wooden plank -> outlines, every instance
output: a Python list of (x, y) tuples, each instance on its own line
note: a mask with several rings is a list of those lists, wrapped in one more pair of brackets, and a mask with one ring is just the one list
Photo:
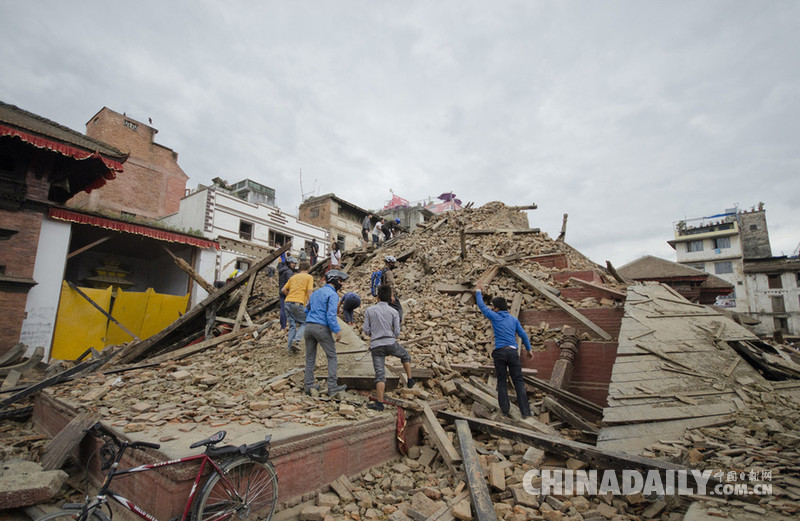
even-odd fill
[(605, 340), (610, 340), (613, 338), (605, 331), (561, 299), (546, 289), (545, 285), (533, 277), (524, 272), (518, 268), (511, 266), (503, 266), (505, 270), (519, 279), (566, 312), (585, 326)]
[(465, 233), (469, 235), (480, 235), (501, 234), (505, 234), (509, 233), (514, 234), (540, 234), (540, 228), (529, 228), (527, 229), (466, 229)]
[(7, 351), (0, 356), (0, 366), (4, 366), (16, 363), (23, 354), (28, 347), (23, 343), (19, 342), (13, 346)]
[(582, 430), (596, 433), (598, 430), (597, 426), (589, 422), (576, 413), (557, 402), (552, 396), (546, 396), (543, 400), (543, 407), (547, 410), (554, 414), (562, 420), (576, 428)]
[(546, 391), (565, 403), (568, 403), (594, 415), (600, 417), (604, 411), (602, 407), (584, 398), (566, 390), (553, 386), (548, 382), (531, 375), (522, 375), (526, 383), (543, 390)]
[(569, 277), (568, 282), (589, 288), (597, 291), (613, 299), (619, 299), (623, 300), (627, 297), (626, 293), (621, 292), (610, 288), (576, 278), (577, 277)]
[(72, 451), (81, 441), (84, 437), (87, 429), (91, 427), (101, 419), (101, 414), (91, 411), (83, 411), (75, 417), (57, 434), (46, 444), (41, 462), (42, 467), (44, 471), (60, 469), (66, 459)]
[[(690, 484), (696, 484), (688, 467), (667, 462), (621, 452), (603, 450), (591, 445), (571, 440), (558, 436), (552, 436), (536, 433), (532, 431), (477, 418), (467, 417), (448, 411), (441, 411), (436, 414), (450, 422), (458, 420), (463, 420), (467, 422), (471, 430), (479, 431), (524, 443), (567, 458), (575, 458), (587, 462), (591, 468), (618, 470), (651, 470), (664, 471), (669, 470), (686, 472)], [(720, 483), (711, 477), (707, 486), (712, 487)]]
[(223, 335), (178, 349), (159, 355), (147, 359), (142, 363), (151, 364), (158, 364), (168, 360), (178, 360), (217, 345), (223, 342), (234, 339), (257, 330), (257, 326), (241, 329), (237, 332), (233, 332)]
[(434, 289), (440, 293), (453, 294), (458, 294), (466, 292), (470, 292), (473, 290), (471, 288), (463, 284), (448, 284), (440, 283), (434, 285)]
[(456, 464), (461, 462), (461, 458), (440, 424), (435, 414), (426, 402), (423, 406), (422, 415), (423, 424), (440, 453), (445, 463), (454, 474), (459, 474)]
[(474, 516), (478, 521), (498, 521), (490, 493), (481, 468), (469, 424), (463, 420), (456, 420), (455, 425), (460, 445), (462, 458), (468, 486), (472, 500)]
[(429, 519), (429, 521), (449, 521), (453, 520), (452, 509), (460, 502), (468, 498), (470, 494), (468, 490), (464, 490), (458, 494), (432, 515)]
[(253, 272), (250, 276), (242, 294), (236, 320), (233, 327), (233, 332), (238, 332), (241, 326), (241, 323), (245, 313), (248, 301), (253, 289), (257, 272)]
[(11, 389), (16, 386), (22, 373), (15, 369), (11, 369), (8, 373), (0, 386), (0, 391), (6, 391)]
[(687, 405), (668, 407), (653, 407), (646, 404), (611, 407), (604, 410), (603, 425), (643, 423), (701, 417), (723, 415), (733, 412), (737, 409), (733, 403), (716, 403), (696, 406)]
[[(482, 282), (483, 284), (488, 286), (497, 274), (499, 271), (499, 266), (492, 266), (485, 271), (479, 278), (477, 282)], [(470, 292), (462, 294), (461, 298), (461, 302), (465, 304), (474, 298), (474, 294), (470, 291)]]
[(96, 303), (73, 283), (70, 281), (66, 281), (69, 287), (77, 293), (105, 316), (119, 327), (126, 333), (130, 336), (137, 341), (141, 341), (141, 339), (127, 328), (123, 325), (100, 306)]
[(0, 367), (0, 376), (4, 376), (8, 374), (12, 371), (16, 371), (22, 374), (27, 369), (33, 367), (41, 362), (44, 356), (44, 347), (38, 345), (35, 349), (31, 357), (24, 361), (17, 364)]

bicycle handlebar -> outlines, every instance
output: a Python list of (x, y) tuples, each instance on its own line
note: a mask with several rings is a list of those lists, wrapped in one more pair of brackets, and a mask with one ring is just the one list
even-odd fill
[(142, 450), (146, 448), (159, 449), (161, 444), (159, 444), (141, 441), (127, 442), (123, 443), (114, 433), (105, 427), (100, 422), (96, 422), (89, 430), (97, 436), (109, 438), (119, 449), (125, 446), (128, 448)]

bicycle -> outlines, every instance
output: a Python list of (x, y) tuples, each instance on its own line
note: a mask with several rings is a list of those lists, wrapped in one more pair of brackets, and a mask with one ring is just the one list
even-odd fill
[[(267, 435), (265, 440), (249, 445), (216, 447), (225, 437), (227, 431), (220, 431), (210, 437), (192, 444), (190, 448), (206, 447), (202, 453), (173, 460), (162, 461), (128, 468), (119, 469), (119, 464), (125, 452), (129, 449), (143, 450), (148, 448), (159, 449), (160, 444), (138, 441), (131, 442), (120, 440), (114, 433), (97, 423), (87, 431), (106, 441), (100, 449), (101, 470), (109, 469), (103, 483), (94, 497), (87, 496), (84, 503), (68, 503), (63, 505), (61, 510), (41, 517), (38, 521), (70, 520), (83, 521), (110, 521), (113, 515), (109, 502), (109, 498), (147, 521), (159, 521), (129, 500), (113, 492), (109, 487), (113, 479), (119, 476), (148, 471), (169, 466), (199, 461), (200, 465), (182, 515), (173, 517), (170, 521), (223, 521), (234, 518), (245, 519), (252, 514), (258, 514), (264, 521), (268, 521), (273, 515), (278, 494), (278, 477), (269, 458), (271, 435)], [(211, 471), (200, 489), (204, 470), (208, 465)]]

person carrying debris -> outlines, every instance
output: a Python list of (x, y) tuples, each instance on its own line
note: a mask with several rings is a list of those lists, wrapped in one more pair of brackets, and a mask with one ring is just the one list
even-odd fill
[(363, 247), (366, 251), (369, 245), (369, 237), (370, 231), (372, 227), (372, 220), (373, 214), (369, 213), (364, 217), (362, 224), (362, 231)]
[(354, 310), (359, 307), (360, 307), (361, 303), (360, 297), (354, 292), (347, 292), (340, 301), (338, 307), (338, 311), (342, 311), (343, 315), (343, 319), (348, 325), (353, 325), (354, 321)]
[(510, 408), (507, 386), (507, 375), (510, 374), (516, 392), (519, 408), (523, 418), (531, 417), (531, 413), (525, 385), (522, 374), (520, 358), (516, 338), (517, 334), (522, 339), (528, 358), (533, 359), (532, 349), (528, 337), (518, 319), (508, 313), (508, 306), (506, 300), (502, 297), (494, 297), (491, 301), (492, 310), (484, 303), (482, 293), (485, 285), (481, 282), (477, 282), (475, 298), (480, 311), (491, 321), (495, 339), (495, 344), (492, 354), (497, 382), (498, 401), (502, 414), (508, 417)]
[(282, 291), (282, 289), (294, 274), (294, 270), (297, 264), (297, 259), (293, 257), (288, 257), (285, 262), (279, 264), (278, 271), (278, 286), (280, 309), (280, 313), (279, 317), (281, 330), (285, 329), (287, 325), (287, 318), (285, 308), (285, 296)]
[(397, 266), (397, 259), (393, 256), (389, 255), (384, 258), (385, 263), (385, 267), (381, 275), (381, 284), (389, 286), (392, 290), (392, 297), (388, 305), (397, 311), (402, 323), (403, 315), (403, 311), (399, 296), (396, 291), (395, 278), (393, 271)]
[(385, 409), (383, 403), (385, 388), (385, 357), (391, 355), (399, 358), (407, 375), (407, 387), (412, 388), (416, 382), (411, 376), (410, 356), (406, 350), (397, 340), (400, 334), (400, 317), (396, 310), (389, 306), (389, 302), (392, 298), (392, 289), (385, 284), (378, 287), (378, 303), (365, 310), (363, 331), (370, 336), (370, 353), (372, 357), (375, 374), (377, 401), (368, 403), (367, 407), (374, 410), (381, 411)]
[(299, 273), (292, 275), (281, 291), (285, 298), (285, 309), (289, 325), (288, 340), (288, 352), (293, 355), (299, 352), (300, 339), (304, 337), (306, 317), (305, 308), (314, 289), (314, 278), (309, 274), (310, 264), (306, 261), (300, 261), (299, 266)]
[(338, 270), (330, 270), (325, 275), (326, 284), (311, 294), (307, 308), (305, 337), (306, 343), (306, 351), (304, 381), (304, 392), (310, 396), (313, 390), (319, 391), (319, 386), (315, 383), (314, 372), (316, 364), (317, 344), (321, 346), (327, 358), (328, 375), (327, 380), (327, 391), (330, 396), (346, 389), (346, 385), (338, 385), (337, 368), (337, 359), (335, 342), (341, 340), (341, 328), (337, 321), (338, 293), (341, 289), (343, 281), (347, 280), (348, 275)]

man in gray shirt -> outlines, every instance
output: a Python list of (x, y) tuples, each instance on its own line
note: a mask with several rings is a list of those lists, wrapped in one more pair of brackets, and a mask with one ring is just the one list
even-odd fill
[(372, 357), (375, 374), (377, 401), (368, 403), (367, 407), (374, 410), (380, 411), (384, 410), (383, 400), (385, 389), (385, 357), (389, 355), (399, 357), (407, 376), (407, 384), (408, 388), (414, 387), (415, 381), (411, 376), (410, 354), (397, 341), (400, 331), (400, 317), (396, 310), (389, 306), (392, 296), (392, 288), (386, 285), (380, 285), (377, 290), (379, 302), (365, 311), (363, 331), (370, 336), (370, 352)]

